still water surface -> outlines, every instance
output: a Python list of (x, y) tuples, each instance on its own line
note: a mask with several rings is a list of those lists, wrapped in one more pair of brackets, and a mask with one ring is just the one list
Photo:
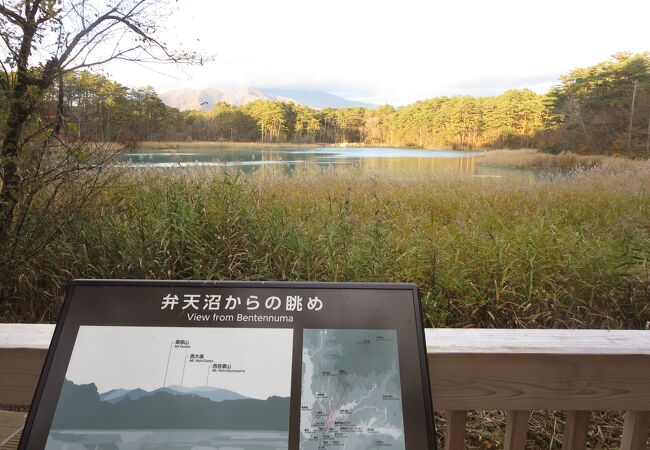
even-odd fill
[(131, 167), (144, 167), (177, 168), (201, 166), (236, 167), (244, 172), (263, 171), (278, 171), (292, 173), (308, 167), (327, 167), (348, 166), (356, 168), (383, 171), (451, 171), (474, 175), (490, 175), (490, 171), (477, 165), (483, 153), (464, 151), (426, 150), (399, 148), (376, 148), (372, 147), (350, 148), (322, 147), (290, 147), (239, 146), (237, 147), (221, 147), (207, 148), (203, 147), (160, 150), (143, 150), (128, 153), (122, 156), (122, 162)]
[(241, 431), (183, 430), (52, 430), (49, 434), (45, 450), (200, 450), (271, 450), (286, 449), (288, 445), (288, 433), (277, 431)]

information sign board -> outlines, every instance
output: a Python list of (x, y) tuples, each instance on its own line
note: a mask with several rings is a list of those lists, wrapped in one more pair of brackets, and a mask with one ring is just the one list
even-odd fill
[(228, 449), (353, 450), (357, 449), (410, 450), (435, 448), (424, 340), (417, 287), (410, 284), (349, 283), (125, 281), (117, 280), (78, 280), (69, 290), (29, 415), (20, 448), (27, 450), (99, 449), (112, 450), (181, 449)]

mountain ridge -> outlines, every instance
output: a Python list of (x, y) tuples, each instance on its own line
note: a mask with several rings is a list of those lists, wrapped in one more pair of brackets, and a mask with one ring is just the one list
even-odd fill
[(352, 100), (323, 91), (306, 89), (284, 88), (267, 88), (241, 87), (235, 89), (222, 91), (215, 88), (198, 89), (192, 88), (179, 88), (170, 90), (160, 94), (161, 100), (168, 106), (184, 111), (192, 110), (209, 111), (219, 102), (225, 102), (234, 106), (240, 106), (256, 100), (268, 101), (275, 100), (292, 102), (317, 109), (327, 108), (356, 107), (374, 108), (379, 105)]
[(125, 400), (136, 400), (140, 398), (151, 396), (161, 392), (165, 392), (174, 395), (191, 395), (208, 399), (212, 401), (237, 400), (250, 399), (250, 398), (233, 391), (221, 388), (209, 387), (205, 386), (199, 387), (187, 387), (175, 385), (159, 388), (151, 391), (147, 391), (140, 388), (132, 389), (115, 389), (99, 394), (100, 400), (105, 401), (112, 404), (116, 404)]
[(271, 396), (264, 400), (252, 399), (213, 401), (199, 396), (184, 394), (177, 395), (167, 392), (159, 392), (133, 400), (129, 399), (114, 404), (101, 400), (95, 383), (77, 385), (65, 378), (51, 427), (52, 430), (92, 429), (99, 430), (187, 429), (238, 430), (262, 430), (287, 431), (289, 422), (289, 397)]

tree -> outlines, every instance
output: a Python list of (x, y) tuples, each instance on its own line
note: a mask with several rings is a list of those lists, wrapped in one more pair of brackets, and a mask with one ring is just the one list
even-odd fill
[(365, 116), (365, 109), (360, 107), (349, 107), (347, 108), (340, 108), (336, 110), (336, 122), (338, 125), (339, 135), (337, 139), (340, 142), (363, 142), (363, 132)]
[(552, 114), (551, 118), (554, 129), (548, 138), (549, 146), (556, 147), (560, 150), (579, 150), (595, 153), (601, 153), (613, 151), (634, 153), (643, 151), (645, 145), (650, 96), (650, 53), (642, 53), (634, 55), (629, 53), (616, 53), (611, 59), (590, 67), (576, 69), (561, 77), (561, 85), (551, 90), (549, 95)]
[[(61, 133), (65, 135), (86, 141), (111, 142), (127, 140), (125, 134), (133, 106), (129, 101), (129, 89), (99, 74), (94, 74), (87, 71), (81, 71), (67, 74), (64, 78), (64, 109), (66, 118)], [(47, 122), (52, 121), (56, 114), (58, 106), (58, 92), (54, 89), (36, 114)]]
[(142, 88), (138, 88), (130, 90), (129, 95), (132, 105), (130, 109), (132, 113), (132, 125), (131, 133), (137, 141), (144, 140), (153, 140), (159, 136), (160, 131), (166, 128), (169, 120), (168, 113), (169, 109), (158, 96), (153, 88), (149, 86)]
[(309, 107), (301, 105), (296, 105), (294, 109), (296, 113), (295, 126), (294, 140), (300, 142), (316, 142), (321, 128), (321, 123), (319, 119), (317, 111)]
[(1, 66), (4, 73), (0, 87), (9, 104), (9, 109), (4, 120), (4, 136), (1, 147), (0, 230), (0, 244), (7, 240), (14, 218), (16, 207), (21, 200), (23, 188), (18, 160), (30, 139), (43, 134), (23, 135), (31, 117), (48, 90), (58, 81), (60, 107), (54, 123), (42, 124), (44, 130), (50, 130), (53, 138), (58, 137), (63, 119), (63, 75), (82, 69), (99, 66), (113, 60), (191, 62), (198, 60), (195, 53), (175, 52), (164, 42), (157, 38), (161, 5), (154, 0), (0, 0), (0, 37), (3, 42)]
[(279, 142), (283, 140), (287, 140), (292, 134), (295, 126), (295, 112), (292, 104), (286, 102), (276, 101), (268, 101), (256, 100), (244, 106), (244, 111), (256, 120), (261, 133), (261, 138), (263, 142)]
[[(111, 118), (106, 115), (106, 107), (114, 108), (113, 101), (127, 101), (120, 86), (87, 74), (74, 78), (76, 72), (117, 60), (132, 61), (201, 62), (195, 53), (174, 51), (157, 37), (160, 31), (160, 19), (165, 13), (165, 5), (154, 0), (0, 0), (0, 96), (6, 106), (0, 110), (0, 302), (4, 303), (17, 295), (18, 280), (22, 265), (46, 249), (60, 229), (75, 218), (75, 213), (89, 206), (102, 186), (109, 181), (107, 165), (119, 150), (113, 145), (88, 142), (93, 139), (105, 139), (112, 130), (104, 128)], [(77, 138), (66, 136), (67, 108), (76, 109)], [(65, 93), (65, 80), (76, 82), (77, 91), (70, 96)]]
[(373, 110), (371, 109), (366, 111), (366, 115), (364, 127), (364, 135), (366, 138), (366, 142), (372, 144), (383, 144), (389, 141), (388, 128), (390, 121), (390, 117), (395, 113), (396, 109), (390, 105), (383, 105)]
[(535, 139), (545, 126), (546, 107), (544, 102), (546, 98), (526, 89), (518, 90), (514, 88), (497, 97), (485, 98), (484, 103), (485, 127), (486, 131), (485, 138), (490, 145), (496, 147), (507, 147), (511, 148), (522, 147), (532, 147), (535, 143)]

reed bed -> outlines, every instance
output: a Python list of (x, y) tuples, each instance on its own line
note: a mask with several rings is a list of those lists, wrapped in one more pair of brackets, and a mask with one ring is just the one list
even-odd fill
[(650, 193), (650, 162), (635, 161), (612, 170), (595, 167), (556, 176), (531, 179), (470, 177), (450, 174), (397, 176), (368, 172), (361, 174), (352, 169), (308, 170), (290, 176), (277, 171), (248, 175), (211, 168), (127, 170), (116, 183), (102, 193), (92, 207), (78, 214), (39, 257), (9, 279), (15, 299), (2, 309), (3, 319), (26, 322), (55, 320), (67, 281), (73, 278), (99, 278), (375, 281), (415, 282), (420, 286), (427, 323), (432, 326), (475, 327), (645, 328), (650, 320)]
[(617, 157), (594, 155), (580, 155), (569, 152), (565, 152), (558, 154), (552, 154), (540, 152), (534, 149), (522, 149), (518, 150), (494, 150), (486, 152), (482, 160), (482, 164), (500, 167), (505, 167), (523, 169), (557, 169), (565, 171), (590, 169), (595, 168), (606, 167), (610, 169), (623, 169), (635, 164), (633, 160)]
[[(91, 207), (74, 214), (43, 253), (27, 261), (18, 261), (2, 282), (12, 296), (1, 308), (2, 320), (22, 322), (55, 321), (68, 283), (72, 278), (198, 279), (370, 281), (414, 282), (420, 286), (425, 318), (428, 326), (449, 327), (584, 328), (649, 328), (650, 321), (650, 162), (601, 157), (591, 158), (509, 151), (489, 153), (481, 163), (516, 168), (557, 168), (549, 176), (515, 177), (476, 177), (445, 173), (412, 173), (404, 176), (342, 168), (327, 170), (309, 169), (287, 176), (277, 166), (248, 175), (214, 168), (122, 170), (121, 176), (99, 195)], [(496, 412), (476, 412), (468, 420), (468, 445), (473, 448), (497, 448), (503, 441), (504, 415)], [(559, 435), (564, 419), (563, 413), (535, 412), (530, 421), (529, 448), (562, 448)], [(620, 414), (593, 415), (588, 444), (595, 448), (615, 448), (620, 437)], [(443, 439), (444, 415), (437, 415), (438, 439)]]

